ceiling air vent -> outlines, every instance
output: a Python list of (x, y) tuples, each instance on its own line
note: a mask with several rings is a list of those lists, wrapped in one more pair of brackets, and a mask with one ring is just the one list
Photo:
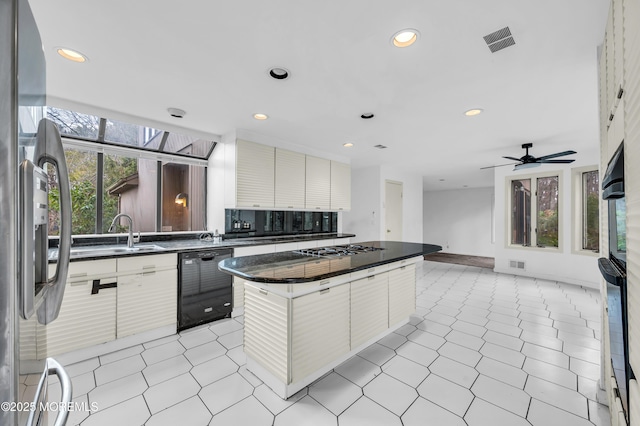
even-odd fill
[(385, 149), (388, 147), (380, 144), (377, 145), (376, 145), (373, 147), (380, 149)]
[(492, 53), (494, 53), (507, 47), (514, 45), (515, 42), (508, 26), (499, 30), (489, 34), (483, 37), (488, 46)]

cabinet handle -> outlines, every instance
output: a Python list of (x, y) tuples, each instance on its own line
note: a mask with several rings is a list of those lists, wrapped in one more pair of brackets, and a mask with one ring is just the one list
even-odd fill
[(375, 276), (370, 276), (369, 275), (368, 280), (372, 280), (375, 279)]
[(293, 206), (288, 206), (288, 208), (292, 209), (295, 207)]
[(87, 276), (87, 272), (82, 273), (70, 274), (69, 275), (70, 280), (72, 278), (86, 277)]
[(253, 204), (253, 207), (260, 207), (260, 204)]
[(98, 294), (99, 290), (109, 288), (116, 288), (117, 286), (117, 282), (112, 282), (101, 284), (99, 278), (98, 280), (94, 280), (93, 279), (91, 295)]
[(146, 271), (142, 273), (142, 276), (151, 276), (156, 274), (156, 271)]
[(398, 269), (402, 270), (405, 270), (406, 268), (406, 266), (403, 266)]
[(263, 294), (264, 295), (268, 295), (268, 291), (264, 289), (260, 289), (262, 288), (258, 289), (259, 293)]
[(316, 207), (316, 209), (321, 209), (321, 207)]
[(375, 268), (372, 268), (368, 270), (367, 273), (371, 273), (375, 272)]
[(146, 265), (141, 269), (155, 269), (155, 265)]
[(331, 289), (329, 288), (325, 288), (327, 289), (320, 290), (319, 293), (322, 294), (329, 293)]
[(325, 280), (327, 281), (322, 281), (318, 284), (321, 286), (329, 284), (332, 281), (328, 280)]

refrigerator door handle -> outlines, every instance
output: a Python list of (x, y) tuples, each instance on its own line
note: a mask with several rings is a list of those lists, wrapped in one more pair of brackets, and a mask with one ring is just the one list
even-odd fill
[[(56, 319), (59, 313), (67, 278), (70, 257), (71, 239), (72, 211), (69, 178), (65, 156), (60, 133), (55, 123), (47, 119), (41, 119), (38, 128), (34, 159), (39, 167), (43, 167), (45, 163), (51, 163), (57, 170), (60, 198), (60, 230), (58, 256), (55, 273), (53, 277), (47, 280), (46, 288), (47, 292), (37, 312), (39, 322), (45, 325)], [(48, 260), (48, 236), (45, 229), (40, 236), (40, 242), (36, 241), (36, 262), (43, 262), (42, 268), (47, 268)]]
[(53, 374), (58, 376), (61, 388), (61, 401), (57, 405), (59, 409), (53, 426), (65, 426), (68, 418), (69, 410), (68, 408), (72, 399), (72, 383), (68, 374), (61, 364), (51, 357), (46, 359), (45, 369), (42, 374), (37, 387), (33, 403), (34, 408), (30, 412), (26, 426), (35, 426), (40, 424), (39, 418), (46, 407), (41, 406), (46, 402), (46, 392), (48, 384), (48, 375)]

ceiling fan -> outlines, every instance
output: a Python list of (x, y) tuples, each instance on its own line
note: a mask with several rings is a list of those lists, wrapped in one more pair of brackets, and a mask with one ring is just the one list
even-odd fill
[(518, 170), (526, 168), (535, 167), (539, 166), (539, 165), (548, 163), (565, 164), (571, 163), (575, 161), (574, 159), (563, 159), (557, 160), (553, 158), (574, 154), (576, 154), (576, 152), (572, 150), (565, 151), (539, 157), (535, 157), (529, 154), (529, 149), (534, 145), (531, 143), (526, 143), (521, 146), (526, 151), (524, 156), (520, 158), (505, 156), (501, 157), (519, 162), (493, 166), (483, 167), (480, 169), (486, 169), (516, 164), (514, 170)]

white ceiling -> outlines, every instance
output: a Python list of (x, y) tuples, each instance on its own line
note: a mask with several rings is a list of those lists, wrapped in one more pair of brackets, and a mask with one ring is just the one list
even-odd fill
[[(354, 168), (388, 163), (422, 175), (426, 190), (493, 186), (493, 172), (479, 167), (508, 163), (501, 155), (522, 156), (521, 143), (533, 142), (532, 155), (539, 156), (565, 150), (593, 150), (598, 146), (597, 46), (602, 42), (609, 0), (451, 0), (447, 1), (333, 0), (209, 1), (123, 0), (101, 1), (75, 0), (29, 0), (42, 35), (47, 61), (47, 90), (49, 97), (90, 109), (113, 110), (151, 122), (163, 122), (218, 136), (238, 128), (350, 158)], [(506, 26), (510, 28), (517, 44), (492, 54), (482, 37)], [(415, 45), (401, 50), (390, 45), (391, 35), (404, 28), (417, 28), (421, 36)], [(54, 53), (57, 46), (73, 48), (90, 57), (86, 64), (70, 63)], [(272, 66), (286, 67), (292, 73), (290, 79), (278, 81), (267, 76)], [(175, 107), (188, 111), (183, 119), (171, 118), (166, 108)], [(484, 114), (465, 118), (463, 112), (471, 108), (484, 108)], [(264, 112), (271, 118), (261, 122), (251, 118), (254, 112)], [(376, 113), (371, 121), (359, 118), (363, 112)], [(348, 141), (355, 143), (349, 150), (341, 146)], [(389, 146), (384, 151), (372, 147), (377, 144)]]

